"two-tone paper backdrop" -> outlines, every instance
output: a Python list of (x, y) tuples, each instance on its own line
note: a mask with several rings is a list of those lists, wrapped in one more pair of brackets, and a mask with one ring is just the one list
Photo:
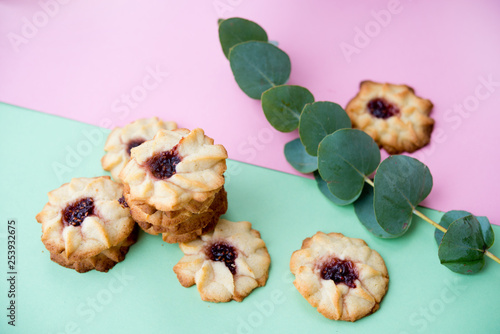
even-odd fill
[[(239, 89), (219, 45), (217, 30), (217, 19), (238, 16), (257, 21), (292, 59), (292, 73), (289, 83), (305, 86), (313, 93), (317, 101), (326, 100), (345, 105), (357, 92), (360, 81), (367, 80), (409, 84), (421, 96), (434, 102), (433, 117), (436, 121), (431, 144), (412, 155), (428, 165), (434, 177), (434, 188), (424, 205), (439, 210), (461, 209), (489, 217), (492, 223), (500, 226), (500, 211), (497, 207), (500, 158), (499, 108), (500, 104), (500, 3), (496, 1), (470, 1), (390, 0), (370, 1), (208, 0), (191, 1), (73, 0), (2, 0), (0, 4), (0, 101), (106, 128), (123, 125), (138, 118), (154, 116), (176, 121), (180, 126), (190, 128), (200, 127), (226, 147), (231, 159), (296, 175), (283, 156), (283, 144), (297, 137), (298, 133), (282, 134), (272, 128), (263, 115), (259, 101), (250, 99)], [(42, 116), (40, 123), (25, 125), (21, 118), (8, 117), (21, 123), (10, 125), (28, 138), (18, 150), (29, 150), (33, 126), (56, 130), (46, 124), (54, 118)], [(6, 171), (14, 168), (19, 156), (4, 156), (0, 160)], [(48, 180), (65, 180), (75, 175), (61, 170), (57, 176), (52, 168)], [(64, 137), (53, 146), (61, 151), (54, 159), (67, 157)], [(2, 146), (11, 148), (22, 144), (2, 136)], [(4, 107), (0, 115), (0, 123), (5, 121), (2, 116), (19, 109)], [(7, 199), (5, 181), (0, 181), (0, 190)], [(38, 211), (43, 203), (38, 203), (28, 211)], [(286, 198), (280, 198), (280, 206), (287, 206)], [(45, 193), (37, 199), (47, 200)], [(42, 193), (52, 189), (36, 189)]]

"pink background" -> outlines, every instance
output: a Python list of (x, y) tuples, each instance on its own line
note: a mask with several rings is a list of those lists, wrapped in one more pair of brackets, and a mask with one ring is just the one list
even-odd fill
[[(500, 1), (420, 1), (402, 0), (394, 7), (395, 1), (297, 1), (283, 0), (147, 1), (5, 0), (0, 3), (0, 101), (105, 127), (125, 124), (138, 118), (156, 115), (188, 128), (201, 127), (218, 142), (226, 145), (230, 158), (295, 174), (281, 153), (286, 142), (297, 137), (297, 133), (283, 134), (272, 129), (261, 112), (260, 102), (246, 97), (235, 83), (229, 65), (219, 46), (216, 19), (238, 16), (257, 21), (292, 59), (292, 73), (289, 83), (306, 86), (318, 100), (334, 101), (344, 106), (357, 91), (359, 82), (366, 79), (407, 84), (414, 87), (417, 94), (434, 102), (433, 118), (437, 121), (431, 144), (414, 155), (429, 166), (434, 177), (434, 189), (423, 205), (441, 210), (461, 209), (488, 216), (493, 223), (500, 224), (500, 211), (497, 207), (500, 162), (498, 125), (500, 121)], [(350, 44), (357, 52), (346, 56), (340, 48)], [(153, 71), (161, 72), (155, 79), (149, 73)], [(485, 87), (481, 80), (494, 81)], [(369, 36), (360, 37), (363, 29)]]

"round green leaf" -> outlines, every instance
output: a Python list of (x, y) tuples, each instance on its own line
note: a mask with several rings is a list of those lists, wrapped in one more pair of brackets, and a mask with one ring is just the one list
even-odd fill
[[(475, 216), (479, 223), (483, 236), (486, 246), (486, 248), (490, 248), (494, 242), (494, 233), (490, 223), (487, 217), (479, 216)], [(449, 225), (455, 221), (459, 219), (467, 216), (472, 215), (470, 212), (458, 210), (453, 210), (444, 214), (441, 219), (439, 224), (448, 230)], [(435, 239), (439, 247), (443, 236), (445, 233), (436, 228), (435, 233)]]
[(318, 152), (318, 145), (327, 135), (331, 134), (340, 129), (347, 128), (351, 128), (351, 123), (350, 119), (342, 107), (335, 103), (329, 102), (316, 102), (311, 104), (307, 104), (304, 108), (300, 116), (299, 129), (299, 135), (307, 151), (310, 155), (317, 156)]
[(478, 220), (483, 236), (484, 242), (485, 240), (486, 249), (487, 249), (493, 246), (494, 242), (494, 232), (488, 218), (483, 216), (479, 216), (475, 218)]
[(405, 233), (411, 224), (413, 211), (417, 205), (427, 197), (432, 188), (432, 177), (427, 166), (415, 159), (407, 156), (398, 155), (389, 157), (381, 163), (377, 171), (374, 182), (375, 187), (374, 194), (374, 205), (376, 218), (380, 226), (388, 233), (399, 236)]
[(250, 97), (256, 99), (260, 99), (263, 92), (274, 86), (285, 84), (290, 76), (291, 68), (290, 60), (287, 54), (275, 46), (266, 42), (256, 41), (251, 41), (242, 43), (236, 45), (230, 49), (229, 59), (231, 68), (236, 81), (241, 89)]
[(262, 108), (267, 119), (272, 126), (279, 131), (284, 132), (290, 132), (296, 129), (299, 125), (299, 121), (302, 110), (306, 104), (314, 102), (314, 97), (306, 88), (299, 86), (284, 85), (270, 88), (262, 94)]
[(338, 198), (344, 201), (351, 203), (355, 201), (361, 193), (364, 183), (364, 177), (369, 175), (374, 172), (380, 161), (380, 151), (377, 145), (369, 135), (362, 131), (354, 129), (341, 129), (325, 137), (321, 142), (318, 149), (318, 162), (319, 172), (322, 178), (327, 182), (330, 192)]
[(335, 204), (343, 206), (343, 205), (347, 205), (351, 203), (351, 201), (344, 201), (338, 198), (331, 193), (326, 182), (322, 179), (318, 171), (315, 171), (314, 174), (315, 179), (317, 183), (318, 187), (325, 197), (326, 197)]
[[(453, 210), (446, 213), (442, 216), (440, 221), (439, 224), (440, 225), (446, 229), (448, 229), (449, 225), (455, 221), (459, 219), (467, 216), (472, 215), (470, 212), (458, 210)], [(444, 232), (436, 228), (435, 233), (435, 239), (437, 243), (438, 247), (440, 245)]]
[(354, 203), (354, 209), (357, 216), (360, 221), (369, 232), (380, 238), (394, 238), (398, 236), (390, 234), (383, 230), (376, 220), (373, 201), (374, 195), (373, 187), (365, 185), (359, 198)]
[(477, 219), (474, 216), (470, 215), (456, 220), (449, 225), (448, 230), (444, 235), (440, 244), (438, 254), (441, 263), (453, 271), (462, 274), (474, 274), (481, 270), (484, 265), (484, 251), (486, 247), (480, 225)]
[(223, 52), (227, 59), (229, 57), (230, 49), (237, 44), (249, 41), (259, 41), (268, 42), (268, 36), (264, 29), (257, 24), (255, 22), (240, 18), (230, 18), (225, 20), (219, 20), (219, 37)]
[(306, 151), (299, 138), (298, 138), (289, 142), (285, 145), (284, 151), (286, 159), (296, 170), (302, 173), (309, 173), (313, 172), (317, 169), (318, 161), (317, 157), (310, 156)]

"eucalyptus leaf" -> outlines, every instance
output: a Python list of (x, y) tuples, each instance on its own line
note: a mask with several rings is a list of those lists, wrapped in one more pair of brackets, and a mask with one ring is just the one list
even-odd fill
[[(486, 246), (486, 248), (490, 248), (494, 242), (494, 233), (491, 225), (487, 217), (479, 216), (475, 216), (479, 223), (483, 236)], [(449, 225), (455, 221), (459, 219), (473, 214), (469, 213), (471, 212), (457, 210), (453, 210), (444, 214), (441, 219), (439, 224), (448, 230)], [(435, 239), (439, 247), (443, 236), (445, 233), (436, 228), (435, 233)]]
[(223, 20), (219, 19), (219, 38), (225, 57), (229, 58), (230, 49), (237, 44), (249, 41), (259, 41), (268, 42), (267, 32), (255, 22), (240, 18), (228, 18), (230, 19)]
[(265, 42), (257, 41), (250, 41), (242, 43), (236, 45), (230, 49), (229, 59), (231, 68), (236, 81), (245, 94), (254, 99), (260, 99), (263, 92), (274, 86), (285, 84), (290, 76), (291, 68), (290, 60), (287, 54), (275, 46)]
[(373, 203), (374, 195), (373, 187), (365, 185), (359, 198), (354, 203), (354, 209), (357, 216), (359, 220), (369, 232), (380, 238), (394, 238), (398, 235), (393, 235), (386, 232), (378, 223), (375, 216), (374, 205)]
[(480, 224), (480, 226), (483, 236), (484, 242), (485, 240), (486, 249), (487, 249), (493, 246), (495, 237), (494, 236), (494, 232), (488, 218), (483, 216), (478, 216), (477, 219)]
[(272, 126), (279, 131), (284, 132), (290, 132), (296, 129), (299, 125), (299, 121), (302, 110), (306, 104), (314, 102), (314, 96), (306, 88), (299, 86), (284, 85), (270, 88), (262, 94), (262, 108), (267, 119)]
[(380, 151), (377, 145), (369, 135), (362, 131), (355, 129), (341, 129), (325, 137), (321, 142), (318, 149), (318, 162), (319, 172), (322, 178), (327, 182), (330, 192), (338, 198), (349, 203), (354, 202), (360, 195), (364, 185), (364, 177), (369, 175), (374, 172), (380, 161)]
[(343, 206), (343, 205), (347, 205), (351, 203), (351, 201), (344, 201), (338, 198), (329, 191), (327, 183), (321, 178), (321, 177), (318, 171), (315, 171), (314, 174), (315, 179), (317, 183), (319, 189), (323, 194), (326, 197), (335, 204)]
[(484, 265), (484, 251), (486, 247), (479, 221), (473, 215), (469, 215), (456, 220), (449, 225), (448, 230), (444, 235), (440, 244), (438, 254), (441, 263), (453, 271), (462, 274), (474, 274), (481, 270)]
[(374, 182), (375, 187), (374, 192), (374, 205), (376, 218), (380, 226), (388, 233), (399, 236), (405, 233), (411, 224), (413, 211), (417, 205), (427, 197), (432, 188), (432, 177), (427, 166), (415, 159), (407, 156), (400, 155), (389, 157), (381, 163), (377, 171)]
[(340, 129), (352, 127), (350, 119), (342, 107), (336, 103), (328, 102), (316, 102), (305, 106), (300, 116), (299, 129), (299, 134), (302, 142), (306, 148), (306, 150), (310, 155), (317, 156), (318, 152), (318, 145), (327, 135), (331, 134)]
[(296, 170), (302, 173), (309, 173), (314, 172), (316, 169), (317, 171), (318, 161), (317, 157), (310, 156), (306, 151), (299, 138), (298, 138), (289, 142), (285, 145), (284, 151), (286, 159)]

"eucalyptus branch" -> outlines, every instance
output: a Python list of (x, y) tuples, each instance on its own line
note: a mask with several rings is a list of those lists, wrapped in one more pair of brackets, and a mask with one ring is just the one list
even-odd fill
[[(359, 220), (373, 235), (382, 238), (397, 238), (407, 232), (411, 224), (413, 214), (435, 227), (435, 238), (438, 245), (438, 255), (441, 263), (453, 271), (464, 274), (473, 274), (481, 270), (484, 264), (484, 254), (500, 264), (500, 259), (488, 251), (494, 241), (494, 232), (487, 217), (477, 217), (466, 211), (449, 211), (442, 216), (438, 224), (415, 208), (430, 194), (433, 183), (429, 168), (418, 160), (404, 155), (392, 156), (381, 162), (380, 148), (368, 134), (360, 130), (351, 128), (351, 122), (345, 110), (338, 104), (326, 101), (315, 101), (313, 94), (303, 87), (286, 84), (291, 72), (291, 63), (287, 54), (268, 42), (268, 36), (264, 29), (254, 22), (239, 18), (219, 20), (219, 37), (224, 55), (228, 58), (236, 83), (250, 98), (262, 100), (262, 109), (269, 123), (278, 131), (289, 132), (298, 129), (299, 137), (285, 145), (284, 151), (287, 161), (301, 173), (314, 173), (319, 188), (326, 197), (336, 205), (352, 205)], [(374, 181), (366, 177), (377, 171)], [(373, 187), (364, 187), (365, 182)]]
[(447, 229), (438, 224), (422, 213), (416, 209), (415, 208), (412, 212), (423, 220), (432, 225), (436, 228), (445, 233), (447, 232)]

